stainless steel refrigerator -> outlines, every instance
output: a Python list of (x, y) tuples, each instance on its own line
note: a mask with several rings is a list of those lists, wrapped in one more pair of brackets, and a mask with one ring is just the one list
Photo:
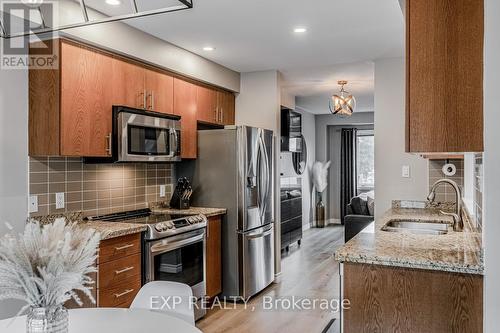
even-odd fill
[(232, 126), (217, 130), (204, 130), (198, 132), (198, 158), (193, 163), (192, 175), (194, 190), (192, 205), (227, 208), (227, 213), (222, 222), (222, 239), (223, 297), (249, 297), (256, 294), (274, 281), (274, 180), (273, 149), (273, 131), (245, 126)]

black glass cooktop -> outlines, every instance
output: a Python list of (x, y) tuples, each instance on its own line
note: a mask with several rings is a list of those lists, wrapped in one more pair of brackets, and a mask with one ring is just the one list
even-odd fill
[[(135, 224), (154, 224), (162, 222), (175, 220), (183, 217), (187, 217), (188, 215), (161, 214), (153, 214), (150, 209), (143, 209), (137, 210), (117, 213), (93, 217), (90, 219), (95, 220), (114, 222), (132, 223)], [(190, 224), (184, 220), (174, 221), (174, 225), (179, 228)]]

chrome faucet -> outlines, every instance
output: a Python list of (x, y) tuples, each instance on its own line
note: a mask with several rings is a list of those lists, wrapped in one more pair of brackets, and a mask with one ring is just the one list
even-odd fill
[(444, 215), (451, 216), (453, 217), (453, 230), (457, 232), (463, 231), (464, 226), (463, 221), (461, 215), (461, 209), (462, 205), (461, 200), (461, 192), (459, 187), (455, 181), (448, 179), (440, 179), (433, 184), (427, 199), (430, 203), (434, 202), (436, 193), (435, 192), (437, 187), (441, 184), (445, 183), (450, 185), (454, 188), (456, 197), (456, 213), (448, 213), (441, 210), (440, 213)]

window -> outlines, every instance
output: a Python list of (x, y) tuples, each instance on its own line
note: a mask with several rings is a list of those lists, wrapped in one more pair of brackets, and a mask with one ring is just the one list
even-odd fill
[(373, 131), (359, 131), (357, 138), (357, 180), (358, 194), (370, 191), (374, 189), (375, 172), (374, 167), (374, 138)]

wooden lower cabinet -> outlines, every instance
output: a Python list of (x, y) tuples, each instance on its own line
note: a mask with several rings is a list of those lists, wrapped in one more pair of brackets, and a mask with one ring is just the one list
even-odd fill
[(216, 296), (222, 292), (222, 282), (221, 239), (221, 230), (222, 216), (209, 217), (208, 220), (206, 250), (206, 295), (211, 298)]
[[(92, 291), (97, 304), (92, 304), (85, 295), (79, 292), (77, 293), (83, 302), (83, 307), (115, 307), (128, 308), (137, 294), (141, 287), (142, 282), (141, 253), (141, 233), (128, 235), (114, 238), (102, 241), (99, 248), (99, 256), (97, 262), (97, 273), (92, 274), (92, 278), (95, 282)], [(74, 301), (69, 301), (64, 305), (68, 308), (80, 308)]]
[(482, 319), (483, 315), (483, 277), (479, 275), (465, 274), (364, 264), (345, 263), (343, 277), (344, 299), (350, 300), (350, 309), (344, 310), (344, 333), (401, 332), (413, 333), (417, 332), (436, 333), (483, 333)]
[(141, 234), (137, 233), (102, 241), (100, 247), (98, 266), (98, 281), (97, 285), (98, 307), (121, 307), (128, 308), (141, 287), (142, 280), (141, 271)]

